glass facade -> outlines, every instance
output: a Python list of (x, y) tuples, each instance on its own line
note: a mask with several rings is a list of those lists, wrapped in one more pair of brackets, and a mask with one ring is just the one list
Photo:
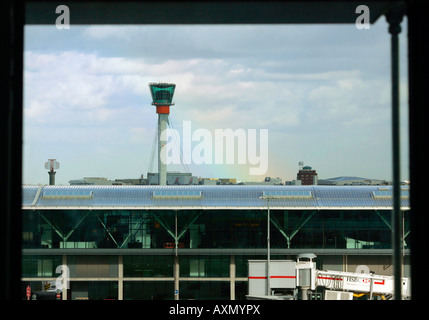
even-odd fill
[[(58, 266), (67, 265), (69, 272), (69, 286), (60, 299), (95, 300), (118, 299), (122, 300), (225, 299), (244, 299), (247, 292), (248, 260), (266, 259), (267, 237), (267, 210), (110, 210), (36, 209), (23, 211), (23, 243), (22, 274), (23, 300), (28, 284), (38, 299), (57, 299), (54, 289), (55, 282), (61, 274), (56, 272)], [(370, 253), (391, 248), (390, 210), (353, 210), (270, 210), (270, 246), (272, 250), (294, 250), (294, 254), (272, 253), (271, 259), (294, 259), (301, 249), (320, 251), (316, 260), (317, 268), (352, 272), (358, 265), (367, 265), (379, 274), (392, 274), (391, 258), (387, 250), (383, 255)], [(408, 248), (410, 211), (403, 211), (404, 250)], [(410, 276), (408, 253), (404, 258), (404, 276)]]
[[(23, 220), (23, 248), (47, 248), (78, 249), (113, 248), (117, 249), (132, 248), (174, 248), (176, 231), (179, 248), (266, 248), (267, 228), (267, 211), (255, 210), (185, 210), (180, 211), (166, 210), (92, 210), (25, 210)], [(390, 211), (354, 210), (271, 210), (270, 219), (271, 248), (330, 248), (335, 249), (390, 248)], [(404, 230), (405, 248), (408, 248), (409, 224), (409, 211), (404, 211)]]

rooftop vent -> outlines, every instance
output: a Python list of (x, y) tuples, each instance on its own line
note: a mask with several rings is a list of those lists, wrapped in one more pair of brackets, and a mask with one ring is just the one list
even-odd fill
[(296, 190), (292, 191), (282, 191), (274, 190), (272, 191), (264, 191), (262, 194), (262, 198), (281, 199), (306, 199), (313, 198), (312, 192), (310, 191), (300, 191)]
[(92, 199), (93, 197), (93, 191), (85, 190), (45, 190), (42, 195), (41, 199)]
[(154, 191), (152, 197), (150, 198), (155, 199), (199, 199), (203, 198), (203, 195), (201, 191), (191, 190), (162, 190), (158, 191)]

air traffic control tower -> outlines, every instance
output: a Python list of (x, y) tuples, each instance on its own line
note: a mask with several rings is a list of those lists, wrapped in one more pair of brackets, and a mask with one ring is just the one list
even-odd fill
[(175, 104), (172, 101), (175, 89), (176, 84), (166, 83), (149, 83), (149, 86), (153, 101), (152, 104), (156, 106), (156, 111), (158, 115), (158, 169), (159, 185), (166, 185), (167, 179), (167, 165), (166, 167), (167, 160), (167, 156), (166, 152), (162, 152), (162, 147), (166, 145), (167, 141), (166, 134), (162, 135), (162, 132), (167, 129), (167, 125), (168, 117), (170, 110), (170, 106)]

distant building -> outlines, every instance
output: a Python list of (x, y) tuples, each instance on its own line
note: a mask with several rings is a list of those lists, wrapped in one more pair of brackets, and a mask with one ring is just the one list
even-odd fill
[(220, 178), (220, 184), (223, 185), (230, 185), (237, 184), (237, 182), (236, 178)]
[(144, 179), (142, 174), (141, 178), (137, 178), (119, 179), (115, 179), (113, 183), (111, 184), (116, 185), (146, 185), (148, 184), (147, 179)]
[[(158, 173), (148, 173), (147, 179), (143, 179), (143, 175), (139, 178), (118, 179), (110, 180), (104, 177), (85, 177), (81, 179), (70, 180), (69, 185), (158, 185)], [(233, 185), (237, 184), (237, 180), (234, 178), (204, 178), (192, 176), (192, 173), (172, 172), (167, 172), (167, 185)], [(276, 178), (269, 182), (265, 182), (251, 183), (254, 184), (281, 184), (281, 178)]]
[(85, 177), (82, 179), (70, 180), (69, 183), (71, 185), (112, 185), (113, 183), (113, 181), (106, 179), (108, 178), (100, 177)]
[(353, 186), (360, 185), (388, 185), (389, 183), (385, 180), (371, 179), (359, 177), (349, 176), (341, 176), (339, 177), (332, 178), (326, 179), (320, 179), (318, 183), (320, 185), (327, 185), (344, 186), (349, 185)]
[[(187, 185), (198, 184), (198, 182), (197, 177), (193, 176), (192, 177), (192, 173), (171, 172), (167, 172), (167, 185)], [(148, 185), (158, 185), (159, 183), (158, 177), (158, 173), (148, 173)]]
[(85, 177), (81, 179), (70, 180), (69, 183), (71, 185), (147, 185), (147, 179), (144, 179), (142, 174), (140, 178), (122, 179), (108, 180), (107, 178), (103, 177)]
[(298, 186), (302, 185), (301, 184), (301, 180), (293, 180), (291, 181), (285, 181), (284, 185), (293, 186), (293, 185)]
[(309, 166), (303, 166), (301, 170), (301, 167), (297, 175), (297, 180), (301, 181), (301, 185), (317, 185), (318, 183), (318, 175), (316, 171), (316, 170), (311, 169), (313, 168)]
[(215, 178), (199, 178), (198, 180), (198, 184), (201, 185), (220, 185), (221, 183), (221, 181), (219, 179)]
[(264, 181), (259, 181), (257, 182), (253, 181), (249, 182), (244, 182), (241, 184), (248, 185), (283, 185), (282, 179), (280, 177), (274, 178), (269, 177), (265, 177)]

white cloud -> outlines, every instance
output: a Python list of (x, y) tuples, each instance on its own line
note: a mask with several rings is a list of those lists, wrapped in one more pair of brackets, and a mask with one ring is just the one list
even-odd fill
[[(295, 163), (295, 157), (313, 166), (325, 177), (334, 175), (336, 167), (331, 159), (342, 155), (351, 171), (358, 166), (360, 155), (365, 154), (369, 146), (377, 166), (367, 169), (373, 172), (378, 168), (386, 173), (384, 151), (389, 147), (390, 74), (388, 60), (388, 34), (383, 25), (373, 27), (367, 32), (341, 26), (106, 26), (76, 27), (68, 33), (71, 39), (60, 38), (60, 34), (52, 27), (48, 33), (32, 32), (32, 27), (26, 27), (26, 40), (24, 88), (25, 141), (41, 147), (27, 149), (27, 162), (43, 150), (64, 155), (74, 150), (76, 158), (89, 153), (100, 162), (108, 155), (109, 161), (92, 168), (100, 172), (101, 168), (108, 170), (110, 162), (117, 164), (111, 178), (121, 177), (120, 164), (129, 162), (135, 152), (142, 159), (133, 161), (137, 167), (127, 169), (142, 173), (151, 149), (156, 116), (148, 88), (148, 82), (173, 82), (177, 84), (172, 113), (176, 128), (185, 120), (191, 120), (194, 128), (268, 128), (270, 133), (270, 151), (274, 162), (269, 165), (270, 175), (282, 169), (283, 178), (293, 179), (297, 168), (282, 168), (282, 164)], [(216, 176), (214, 168), (195, 168), (200, 172)], [(407, 92), (401, 86), (402, 101), (407, 101)], [(78, 164), (75, 173), (70, 179), (80, 177)], [(310, 158), (320, 163), (309, 163)]]
[(323, 122), (333, 124), (349, 126), (352, 124), (361, 124), (356, 127), (363, 131), (368, 125), (379, 124), (384, 121), (388, 111), (389, 111), (388, 96), (389, 83), (385, 81), (369, 79), (365, 80), (359, 75), (355, 77), (348, 77), (332, 82), (318, 86), (311, 90), (308, 95), (309, 107), (307, 111), (307, 115), (312, 122)]
[(135, 36), (140, 32), (141, 28), (134, 26), (114, 26), (105, 25), (101, 26), (90, 26), (84, 29), (83, 36), (92, 39), (96, 39), (98, 40), (103, 39), (107, 39), (109, 42), (113, 39), (129, 41), (134, 39)]

